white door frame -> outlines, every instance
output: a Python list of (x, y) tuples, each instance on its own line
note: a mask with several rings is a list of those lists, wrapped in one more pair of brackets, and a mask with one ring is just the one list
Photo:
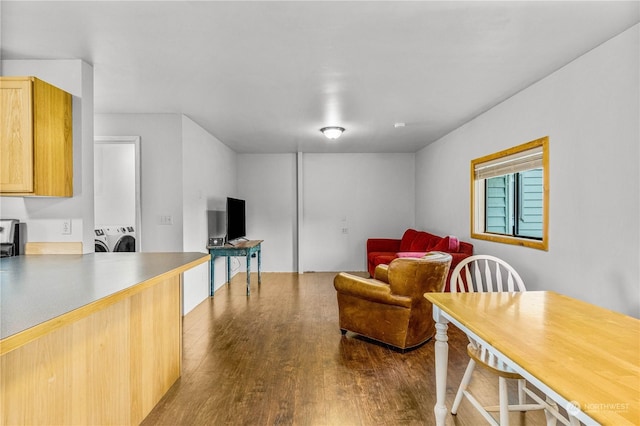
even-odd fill
[(135, 151), (135, 211), (136, 252), (142, 251), (141, 201), (141, 177), (140, 166), (141, 162), (140, 157), (140, 136), (94, 136), (94, 144), (133, 144)]

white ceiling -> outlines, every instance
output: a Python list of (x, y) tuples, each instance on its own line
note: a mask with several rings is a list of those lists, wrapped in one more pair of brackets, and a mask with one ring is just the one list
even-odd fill
[[(590, 1), (547, 2), (329, 1), (189, 1), (100, 2), (96, 1), (3, 1), (0, 5), (2, 59), (83, 59), (94, 67), (95, 113), (183, 113), (239, 153), (328, 152), (414, 152), (640, 21), (640, 2)], [(320, 127), (339, 124), (348, 130), (335, 142), (329, 142), (318, 132)], [(407, 123), (403, 128), (394, 128), (396, 122)]]

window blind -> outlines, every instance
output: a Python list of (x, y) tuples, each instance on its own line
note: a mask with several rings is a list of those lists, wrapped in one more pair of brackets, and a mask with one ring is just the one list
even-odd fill
[(506, 156), (480, 163), (474, 165), (474, 176), (476, 180), (481, 180), (504, 175), (543, 167), (543, 147), (539, 146), (534, 148), (519, 152)]

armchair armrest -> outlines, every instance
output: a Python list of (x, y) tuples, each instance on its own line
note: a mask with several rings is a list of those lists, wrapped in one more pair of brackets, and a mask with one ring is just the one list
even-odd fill
[(400, 247), (401, 239), (373, 238), (367, 239), (367, 253), (376, 252), (395, 252), (399, 251)]
[(375, 302), (409, 308), (411, 307), (411, 298), (409, 297), (392, 294), (389, 285), (381, 281), (365, 278), (342, 272), (334, 277), (334, 286), (338, 293), (344, 294)]
[(387, 284), (389, 284), (388, 272), (389, 266), (388, 264), (379, 264), (378, 266), (377, 264), (374, 274), (374, 279), (381, 281)]

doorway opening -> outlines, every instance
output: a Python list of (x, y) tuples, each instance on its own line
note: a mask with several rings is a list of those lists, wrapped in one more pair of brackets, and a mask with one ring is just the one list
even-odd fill
[(96, 136), (94, 140), (94, 211), (95, 233), (95, 252), (105, 252), (142, 251), (140, 172), (140, 136)]

